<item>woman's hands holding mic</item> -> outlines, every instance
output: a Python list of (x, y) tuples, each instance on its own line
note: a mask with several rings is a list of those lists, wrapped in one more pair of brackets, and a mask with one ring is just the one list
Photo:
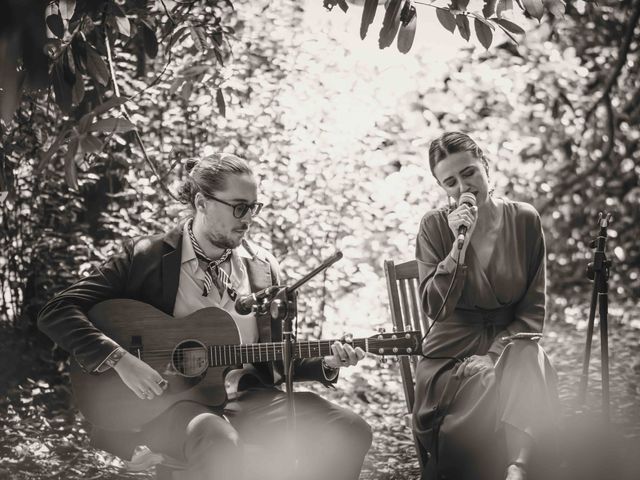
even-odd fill
[[(464, 256), (477, 222), (477, 206), (471, 206), (467, 203), (463, 203), (448, 215), (448, 225), (452, 232), (456, 238), (452, 250), (450, 254), (454, 260), (459, 260), (464, 263)], [(460, 231), (460, 227), (464, 226), (467, 230), (464, 236), (464, 241), (460, 249), (458, 238)]]
[(465, 237), (465, 244), (467, 244), (475, 227), (477, 218), (477, 207), (463, 203), (448, 215), (448, 224), (455, 237), (458, 237), (460, 227), (463, 226), (467, 228), (467, 231)]

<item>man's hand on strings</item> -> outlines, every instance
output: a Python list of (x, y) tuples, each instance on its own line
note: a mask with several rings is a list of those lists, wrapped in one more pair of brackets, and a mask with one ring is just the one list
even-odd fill
[(326, 356), (324, 358), (324, 364), (331, 368), (336, 368), (352, 366), (356, 365), (361, 359), (365, 357), (365, 352), (359, 347), (354, 348), (350, 343), (349, 336), (347, 336), (344, 342), (337, 341), (330, 347), (334, 355)]
[(160, 396), (168, 386), (168, 382), (154, 369), (146, 363), (128, 352), (118, 362), (113, 368), (118, 374), (127, 387), (133, 391), (140, 399), (152, 400), (155, 396)]

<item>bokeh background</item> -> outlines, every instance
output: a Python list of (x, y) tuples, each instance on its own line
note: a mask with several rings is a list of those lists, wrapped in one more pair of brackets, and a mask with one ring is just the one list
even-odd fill
[[(600, 407), (598, 358), (592, 361), (587, 405), (575, 405), (591, 291), (584, 269), (594, 254), (588, 244), (597, 232), (597, 213), (604, 210), (614, 213), (607, 250), (611, 262), (610, 307), (612, 418), (624, 454), (637, 450), (640, 434), (639, 365), (640, 226), (640, 47), (637, 24), (640, 1), (548, 1), (540, 20), (508, 1), (492, 2), (527, 32), (511, 39), (497, 28), (489, 50), (473, 35), (465, 42), (460, 26), (452, 34), (438, 17), (436, 6), (457, 11), (481, 11), (486, 2), (416, 2), (416, 37), (410, 53), (378, 48), (378, 32), (383, 26), (383, 3), (364, 41), (359, 36), (363, 2), (349, 2), (346, 13), (337, 5), (329, 12), (321, 1), (106, 1), (80, 7), (70, 0), (52, 1), (45, 13), (27, 2), (9, 1), (0, 32), (1, 109), (0, 189), (8, 195), (1, 205), (0, 268), (0, 412), (0, 478), (150, 478), (150, 474), (127, 474), (118, 459), (87, 447), (86, 424), (74, 409), (65, 369), (65, 354), (43, 337), (34, 325), (37, 311), (52, 295), (118, 250), (122, 238), (163, 231), (186, 213), (174, 197), (185, 159), (224, 150), (247, 158), (258, 172), (265, 209), (250, 231), (252, 239), (274, 252), (292, 283), (340, 248), (345, 258), (301, 290), (299, 332), (302, 338), (333, 338), (347, 332), (366, 337), (380, 327), (391, 328), (382, 261), (412, 259), (419, 221), (425, 212), (447, 201), (428, 171), (427, 151), (430, 140), (449, 129), (469, 132), (491, 160), (491, 179), (497, 194), (534, 204), (542, 215), (548, 250), (548, 317), (544, 345), (558, 369), (564, 413), (569, 422), (578, 415), (596, 415)], [(404, 421), (405, 406), (396, 360), (371, 358), (342, 373), (337, 392), (303, 384), (355, 409), (373, 425), (375, 436), (361, 479), (416, 478), (418, 469), (410, 432)], [(530, 0), (523, 3), (530, 13), (537, 3)]]

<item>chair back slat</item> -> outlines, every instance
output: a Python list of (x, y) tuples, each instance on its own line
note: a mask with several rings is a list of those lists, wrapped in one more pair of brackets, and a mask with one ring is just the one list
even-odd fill
[(418, 296), (417, 285), (414, 279), (408, 279), (404, 281), (407, 282), (407, 290), (409, 291), (411, 310), (411, 324), (413, 328), (419, 331), (422, 331), (422, 328), (420, 316), (420, 304), (418, 301)]
[[(385, 260), (384, 265), (392, 320), (394, 328), (398, 331), (404, 331), (407, 325), (413, 329), (425, 333), (428, 323), (427, 318), (422, 310), (419, 292), (419, 280), (417, 260), (396, 264), (391, 260)], [(415, 388), (414, 384), (415, 370), (419, 357), (400, 357), (400, 368), (408, 414), (412, 413), (415, 400)], [(417, 438), (413, 435), (421, 470), (427, 461), (419, 445)]]
[(420, 281), (417, 277), (410, 280), (412, 283), (412, 293), (415, 297), (415, 302), (417, 313), (417, 319), (415, 327), (421, 331), (423, 335), (430, 325), (430, 321), (427, 316), (422, 307), (422, 302), (420, 299), (419, 287)]
[(410, 295), (409, 290), (406, 279), (398, 280), (398, 284), (402, 308), (402, 314), (401, 316), (403, 321), (402, 325), (395, 325), (400, 330), (404, 330), (404, 325), (409, 324), (413, 325), (412, 316), (412, 307), (410, 304)]

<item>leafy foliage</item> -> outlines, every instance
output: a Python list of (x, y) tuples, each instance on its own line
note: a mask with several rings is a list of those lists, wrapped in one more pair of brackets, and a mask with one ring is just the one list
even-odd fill
[[(445, 6), (428, 3), (412, 0), (387, 0), (385, 4), (384, 20), (379, 35), (379, 49), (388, 48), (397, 37), (397, 48), (402, 53), (408, 53), (412, 46), (417, 24), (416, 5), (435, 8), (437, 18), (441, 26), (453, 34), (457, 30), (462, 38), (469, 42), (471, 35), (470, 20), (473, 20), (475, 33), (481, 45), (488, 49), (493, 41), (493, 31), (500, 28), (515, 44), (519, 43), (513, 35), (525, 34), (523, 28), (507, 18), (502, 17), (505, 13), (510, 14), (514, 7), (513, 0), (484, 0), (472, 3), (475, 9), (469, 9), (470, 0), (452, 0)], [(546, 12), (551, 18), (562, 17), (565, 11), (565, 0), (516, 0), (516, 5), (525, 17), (541, 20)], [(360, 27), (360, 35), (363, 40), (374, 20), (379, 2), (378, 0), (365, 0)], [(324, 2), (327, 9), (332, 9), (336, 2)], [(339, 1), (342, 10), (347, 12), (346, 3)]]
[[(574, 390), (586, 311), (584, 266), (590, 255), (587, 246), (596, 212), (605, 206), (617, 212), (608, 250), (615, 252), (612, 289), (621, 308), (615, 311), (614, 399), (617, 419), (637, 429), (637, 344), (632, 327), (638, 318), (634, 300), (640, 292), (638, 241), (638, 89), (637, 2), (595, 5), (569, 1), (564, 21), (533, 27), (519, 46), (503, 42), (488, 52), (470, 51), (440, 66), (427, 54), (396, 64), (390, 82), (386, 64), (367, 64), (317, 19), (305, 22), (303, 10), (295, 3), (249, 2), (233, 13), (225, 4), (164, 2), (124, 2), (83, 2), (115, 5), (126, 13), (129, 31), (117, 10), (103, 20), (78, 2), (70, 15), (69, 2), (53, 3), (48, 23), (57, 56), (45, 78), (61, 63), (60, 100), (71, 99), (69, 114), (62, 113), (57, 92), (26, 92), (10, 120), (3, 125), (1, 189), (11, 192), (1, 211), (4, 234), (0, 239), (0, 313), (6, 338), (12, 327), (31, 335), (38, 306), (116, 249), (115, 239), (165, 230), (183, 211), (171, 197), (182, 171), (181, 159), (217, 151), (230, 151), (250, 159), (262, 180), (261, 192), (270, 207), (257, 221), (252, 237), (275, 252), (290, 279), (298, 278), (339, 247), (346, 258), (301, 291), (301, 336), (335, 335), (359, 327), (364, 335), (387, 321), (381, 263), (384, 258), (411, 258), (420, 215), (445, 201), (426, 168), (427, 141), (446, 129), (470, 130), (492, 160), (492, 179), (499, 193), (536, 204), (542, 212), (549, 252), (550, 298), (553, 306), (547, 344), (561, 375), (561, 393), (567, 405)], [(113, 458), (86, 451), (86, 425), (69, 413), (69, 393), (60, 382), (61, 355), (36, 336), (6, 349), (5, 364), (11, 365), (0, 385), (11, 387), (3, 408), (3, 431), (7, 432), (11, 473), (60, 472), (46, 458), (73, 465), (72, 474), (118, 478), (120, 465)], [(416, 475), (409, 431), (397, 423), (403, 409), (397, 373), (373, 363), (344, 386), (351, 406), (366, 416), (380, 434), (365, 469), (372, 478), (412, 478)], [(476, 16), (459, 15), (468, 5), (458, 1), (457, 8), (441, 7), (452, 31), (471, 35), (470, 24), (487, 26), (497, 40), (500, 31), (520, 36), (524, 29), (501, 15), (510, 2), (495, 2), (495, 14), (481, 15), (495, 30)], [(21, 352), (20, 364), (44, 364), (49, 372), (18, 370), (15, 351)], [(407, 1), (400, 12), (398, 41), (410, 49), (409, 38), (402, 37)], [(75, 67), (73, 82), (65, 83), (70, 74), (69, 48)], [(213, 38), (217, 17), (224, 41)], [(81, 18), (93, 28), (83, 38)], [(632, 32), (626, 51), (618, 42)], [(391, 453), (401, 455), (391, 469)], [(37, 380), (13, 384), (28, 375)], [(226, 37), (233, 39), (233, 56), (229, 50)], [(111, 42), (97, 39), (103, 30)]]

